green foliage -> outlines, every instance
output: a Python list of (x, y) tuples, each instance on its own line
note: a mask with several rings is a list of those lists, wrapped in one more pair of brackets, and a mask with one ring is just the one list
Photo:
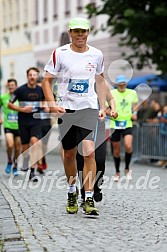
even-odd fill
[(0, 64), (0, 81), (2, 78), (2, 69)]
[(4, 243), (4, 242), (0, 237), (0, 251), (3, 251)]
[(141, 69), (145, 66), (151, 66), (151, 64), (156, 64), (158, 70), (160, 70), (163, 74), (167, 74), (167, 68), (166, 64), (167, 60), (167, 29), (164, 27), (167, 22), (167, 4), (166, 0), (132, 0), (102, 0), (102, 3), (99, 7), (94, 4), (88, 4), (86, 7), (89, 18), (99, 15), (107, 15), (107, 22), (102, 24), (100, 30), (106, 30), (113, 36), (119, 33), (120, 37), (120, 46), (127, 46), (131, 48), (131, 54), (126, 56), (126, 51), (124, 54), (125, 58), (134, 66), (134, 59), (138, 58), (137, 59), (136, 68)]

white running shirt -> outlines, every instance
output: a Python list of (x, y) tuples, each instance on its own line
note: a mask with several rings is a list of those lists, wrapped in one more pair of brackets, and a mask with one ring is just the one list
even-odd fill
[(58, 88), (58, 105), (62, 106), (66, 109), (79, 110), (87, 108), (98, 109), (97, 95), (94, 89), (95, 81), (95, 75), (99, 75), (104, 72), (103, 55), (101, 51), (89, 45), (89, 50), (83, 53), (78, 53), (71, 50), (70, 44), (66, 44), (52, 52), (52, 54), (49, 60), (44, 69), (53, 75), (57, 76)]

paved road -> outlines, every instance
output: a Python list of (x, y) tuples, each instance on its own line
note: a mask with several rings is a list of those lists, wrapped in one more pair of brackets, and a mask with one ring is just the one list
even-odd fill
[[(11, 252), (22, 252), (26, 251), (35, 252), (64, 252), (86, 251), (109, 252), (136, 252), (140, 251), (149, 252), (159, 251), (163, 252), (167, 252), (167, 240), (166, 236), (167, 224), (167, 169), (157, 168), (142, 164), (137, 164), (133, 165), (133, 180), (128, 185), (124, 177), (118, 184), (113, 182), (111, 178), (114, 172), (112, 160), (106, 161), (106, 182), (103, 189), (104, 194), (103, 201), (95, 205), (99, 208), (100, 214), (99, 218), (89, 218), (85, 216), (80, 208), (77, 214), (73, 215), (67, 214), (65, 210), (66, 200), (66, 186), (63, 168), (60, 156), (58, 156), (53, 152), (48, 155), (48, 161), (49, 165), (47, 178), (40, 176), (39, 182), (36, 186), (31, 183), (26, 182), (26, 177), (21, 174), (16, 178), (13, 178), (4, 172), (6, 160), (4, 146), (0, 145), (0, 170), (1, 168), (0, 180), (0, 251)], [(123, 175), (123, 164), (122, 166), (122, 177)]]

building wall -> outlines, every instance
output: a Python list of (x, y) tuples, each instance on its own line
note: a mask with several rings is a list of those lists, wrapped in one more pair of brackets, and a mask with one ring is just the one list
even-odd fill
[[(26, 81), (25, 72), (28, 67), (35, 65), (39, 67), (41, 71), (49, 58), (51, 52), (59, 46), (60, 46), (62, 34), (68, 30), (68, 24), (70, 19), (74, 17), (86, 17), (86, 13), (84, 7), (87, 3), (93, 2), (98, 5), (102, 0), (91, 1), (91, 0), (33, 0), (0, 0), (0, 6), (2, 15), (0, 15), (1, 33), (1, 56), (3, 75), (2, 83), (5, 83), (9, 77), (15, 77), (20, 84)], [(100, 31), (96, 35), (90, 34), (88, 41), (89, 44), (101, 49), (104, 55), (105, 63), (105, 76), (108, 81), (108, 69), (111, 63), (117, 60), (122, 59), (121, 52), (125, 50), (127, 51), (131, 49), (118, 47), (118, 37), (110, 37), (109, 33)], [(103, 16), (95, 17), (90, 20), (91, 25), (93, 25), (98, 29), (107, 18), (104, 14)], [(155, 73), (154, 69), (145, 69), (141, 71), (134, 69), (134, 76), (146, 74), (154, 72)]]
[(3, 77), (1, 82), (2, 84), (2, 92), (3, 92), (6, 81), (9, 78), (16, 78), (19, 84), (20, 85), (26, 81), (26, 77), (25, 75), (26, 69), (35, 64), (35, 60), (33, 54), (31, 38), (32, 36), (31, 32), (33, 23), (32, 22), (32, 16), (33, 0), (0, 0), (0, 7), (2, 15), (0, 15), (0, 21), (1, 27), (0, 31), (1, 35), (1, 59), (2, 71)]
[[(60, 44), (61, 38), (63, 32), (67, 32), (69, 20), (74, 17), (86, 17), (84, 6), (89, 3), (93, 2), (98, 5), (102, 1), (98, 0), (94, 1), (88, 0), (60, 0), (62, 1), (54, 0), (40, 0), (40, 6), (39, 4), (39, 0), (34, 0), (34, 20), (35, 20), (32, 34), (33, 42), (33, 50), (36, 63), (42, 71), (44, 66), (48, 60), (52, 51), (57, 48)], [(104, 55), (105, 69), (105, 77), (109, 82), (108, 71), (110, 65), (113, 61), (122, 59), (121, 53), (126, 50), (127, 53), (131, 49), (127, 48), (120, 48), (118, 45), (118, 36), (113, 37), (111, 38), (108, 32), (104, 32), (100, 31), (95, 35), (91, 32), (88, 39), (88, 43), (98, 48), (102, 51)], [(91, 18), (90, 23), (96, 28), (100, 28), (101, 24), (105, 22), (107, 18), (107, 15)], [(146, 68), (141, 71), (136, 70), (138, 69), (133, 69), (133, 76), (142, 75), (154, 72), (155, 74), (155, 69)]]
[(33, 50), (36, 62), (39, 66), (43, 66), (45, 64), (53, 50), (60, 46), (61, 38), (63, 32), (67, 32), (69, 20), (73, 17), (79, 16), (84, 17), (86, 16), (84, 12), (82, 7), (90, 1), (75, 0), (71, 1), (67, 0), (57, 1), (59, 0), (49, 0), (47, 1), (41, 0), (39, 5), (39, 0), (34, 0), (34, 12), (33, 12), (35, 23), (34, 21), (33, 34)]
[[(6, 55), (3, 59), (3, 79), (4, 81), (2, 83), (4, 88), (4, 85), (9, 77), (16, 78), (19, 86), (27, 82), (26, 74), (26, 70), (31, 66), (32, 66), (32, 63), (34, 60), (32, 56), (32, 53), (23, 51), (25, 52), (24, 53), (20, 53), (16, 55)], [(4, 69), (4, 66), (8, 66), (8, 67)], [(35, 62), (33, 65), (34, 66)]]

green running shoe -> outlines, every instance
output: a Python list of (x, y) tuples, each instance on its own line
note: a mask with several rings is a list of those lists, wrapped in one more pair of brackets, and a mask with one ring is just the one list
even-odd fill
[(85, 202), (85, 200), (83, 199), (81, 199), (80, 203), (80, 207), (82, 207), (83, 209)]
[(70, 214), (72, 214), (77, 213), (78, 209), (78, 201), (77, 203), (78, 199), (78, 195), (77, 192), (73, 192), (75, 193), (68, 193), (68, 200), (66, 208), (66, 211)]
[(99, 215), (99, 213), (98, 209), (95, 207), (93, 199), (94, 198), (88, 197), (85, 202), (83, 208), (84, 213), (87, 215), (97, 215), (95, 216)]

